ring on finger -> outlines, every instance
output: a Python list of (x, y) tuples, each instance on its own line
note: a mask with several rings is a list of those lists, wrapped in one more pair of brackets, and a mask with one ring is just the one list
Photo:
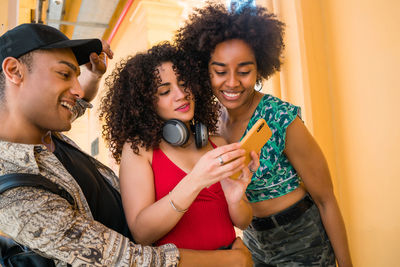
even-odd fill
[(218, 156), (217, 159), (219, 160), (219, 164), (222, 165), (224, 164), (224, 162), (222, 158), (222, 156)]
[(249, 167), (249, 171), (254, 174), (254, 172), (255, 174), (257, 170), (254, 170)]

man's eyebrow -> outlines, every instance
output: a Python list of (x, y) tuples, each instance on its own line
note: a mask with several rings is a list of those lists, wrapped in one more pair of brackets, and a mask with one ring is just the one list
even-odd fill
[(61, 60), (60, 62), (59, 60), (59, 63), (67, 65), (70, 68), (75, 72), (76, 72), (78, 77), (80, 75), (80, 71), (79, 67), (78, 67), (75, 65), (67, 61), (65, 61)]

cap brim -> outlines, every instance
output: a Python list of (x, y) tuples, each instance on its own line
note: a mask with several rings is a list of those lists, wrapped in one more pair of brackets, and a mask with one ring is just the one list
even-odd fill
[(98, 39), (79, 39), (75, 40), (66, 40), (54, 43), (41, 48), (50, 48), (48, 49), (57, 48), (71, 48), (76, 58), (79, 65), (81, 65), (90, 62), (90, 57), (89, 59), (90, 54), (94, 52), (98, 54), (100, 54), (102, 50), (102, 44), (100, 40)]

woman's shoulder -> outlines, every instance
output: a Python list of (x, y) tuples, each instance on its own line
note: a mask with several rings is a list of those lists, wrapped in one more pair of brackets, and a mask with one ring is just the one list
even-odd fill
[(218, 135), (210, 135), (209, 138), (210, 141), (217, 146), (217, 147), (222, 146), (227, 144), (227, 142), (222, 136)]
[(148, 159), (150, 162), (152, 157), (153, 153), (153, 149), (152, 148), (148, 149), (147, 150), (145, 146), (137, 146), (138, 151), (137, 152), (139, 153), (135, 153), (134, 149), (132, 147), (132, 143), (127, 141), (128, 142), (125, 142), (122, 149), (122, 153), (121, 158), (125, 156), (128, 157), (133, 158), (142, 157)]
[(264, 107), (272, 107), (289, 106), (294, 106), (294, 105), (275, 96), (268, 94), (263, 94), (263, 96), (260, 102), (259, 101), (259, 106)]
[(267, 94), (265, 94), (261, 100), (250, 122), (254, 124), (257, 119), (261, 117), (267, 120), (267, 122), (279, 121), (288, 116), (295, 118), (298, 114), (299, 116), (301, 111), (299, 107), (283, 100), (277, 97)]

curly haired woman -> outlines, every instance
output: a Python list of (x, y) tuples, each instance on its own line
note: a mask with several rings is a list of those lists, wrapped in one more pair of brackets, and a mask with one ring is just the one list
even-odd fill
[[(199, 145), (196, 141), (190, 125), (192, 121), (203, 123), (211, 133), (216, 129), (218, 107), (211, 93), (205, 94), (198, 88), (192, 92), (190, 80), (194, 78), (185, 64), (184, 56), (168, 43), (164, 43), (128, 59), (117, 68), (107, 80), (109, 91), (102, 100), (101, 115), (105, 120), (104, 134), (111, 147), (114, 158), (120, 163), (120, 178), (122, 199), (129, 227), (135, 240), (142, 245), (173, 243), (179, 248), (200, 249), (210, 250), (228, 246), (235, 240), (234, 225), (242, 229), (248, 226), (252, 217), (251, 209), (244, 197), (244, 192), (250, 180), (250, 172), (244, 165), (244, 152), (237, 143), (229, 145), (220, 137), (211, 136)], [(163, 125), (171, 119), (180, 120), (189, 134), (187, 142), (176, 145), (167, 142), (163, 136)], [(243, 168), (241, 179), (235, 181), (227, 177)], [(252, 168), (258, 167), (258, 156), (252, 152), (253, 159)]]
[(244, 7), (238, 12), (228, 10), (222, 5), (209, 3), (206, 7), (195, 10), (186, 23), (176, 34), (176, 44), (188, 54), (190, 69), (199, 71), (200, 76), (209, 77), (198, 82), (203, 90), (214, 94), (224, 108), (220, 117), (220, 133), (228, 142), (237, 142), (252, 126), (261, 117), (266, 120), (273, 133), (262, 149), (260, 157), (260, 167), (254, 175), (246, 191), (246, 195), (252, 206), (254, 217), (250, 225), (244, 232), (244, 241), (251, 251), (256, 266), (335, 266), (335, 257), (340, 267), (352, 266), (344, 224), (333, 191), (329, 170), (324, 156), (316, 142), (299, 117), (300, 108), (270, 95), (262, 93), (253, 89), (281, 67), (281, 53), (284, 47), (283, 38), (284, 24), (261, 7)]

